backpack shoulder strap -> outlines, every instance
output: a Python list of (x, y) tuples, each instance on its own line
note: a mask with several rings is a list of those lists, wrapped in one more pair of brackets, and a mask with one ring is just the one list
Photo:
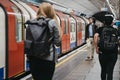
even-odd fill
[(37, 40), (39, 41), (40, 40), (45, 36), (43, 35), (46, 31), (47, 30), (49, 29), (49, 25), (48, 24), (50, 20), (51, 19), (47, 18), (43, 20), (47, 21), (46, 22), (45, 26), (46, 25), (45, 27), (44, 25), (45, 28), (43, 32), (39, 38)]

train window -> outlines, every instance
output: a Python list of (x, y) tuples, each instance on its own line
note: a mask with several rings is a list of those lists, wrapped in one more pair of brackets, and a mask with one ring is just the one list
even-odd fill
[(71, 29), (70, 30), (71, 32), (75, 32), (75, 23), (71, 23)]
[(77, 24), (78, 32), (82, 31), (81, 30), (81, 23), (79, 21)]
[(22, 32), (23, 34), (22, 25), (22, 19), (20, 11), (15, 7), (12, 6), (12, 8), (15, 13), (14, 16), (15, 14), (15, 18), (16, 22), (15, 20), (16, 32), (16, 41), (18, 42), (22, 41)]
[(64, 24), (65, 22), (64, 29), (64, 34), (67, 34), (68, 32), (68, 24), (67, 19), (64, 19)]
[(85, 23), (82, 22), (82, 31), (85, 31)]

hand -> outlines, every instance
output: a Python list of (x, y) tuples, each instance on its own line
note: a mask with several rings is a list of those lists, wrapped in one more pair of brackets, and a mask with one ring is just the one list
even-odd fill
[(99, 47), (96, 47), (96, 53), (99, 54)]

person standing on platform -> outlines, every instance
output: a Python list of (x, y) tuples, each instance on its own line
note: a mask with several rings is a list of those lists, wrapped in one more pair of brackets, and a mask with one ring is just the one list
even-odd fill
[(90, 17), (89, 19), (89, 23), (86, 27), (86, 39), (87, 45), (89, 49), (89, 51), (87, 52), (89, 52), (86, 60), (92, 60), (94, 57), (94, 40), (93, 42), (94, 33), (96, 32), (97, 26), (95, 24), (96, 21), (94, 17)]
[[(118, 54), (120, 54), (120, 35), (119, 37), (119, 42), (118, 46), (119, 44), (118, 49)], [(118, 26), (118, 34), (120, 34), (120, 23)]]
[[(53, 45), (60, 46), (60, 42), (61, 38), (60, 35), (61, 37), (60, 30), (60, 26), (58, 24), (56, 16), (55, 11), (52, 6), (51, 4), (44, 2), (40, 4), (37, 14), (37, 20), (39, 20), (39, 22), (40, 26), (43, 21), (41, 20), (49, 19), (48, 23), (49, 31), (53, 32), (52, 35), (52, 42), (51, 42), (49, 51), (50, 53), (49, 55), (45, 56), (42, 57), (38, 55), (39, 56), (34, 56), (34, 51), (33, 53), (32, 51), (34, 50), (31, 49), (31, 54), (33, 54), (33, 55), (30, 55), (28, 52), (27, 56), (29, 61), (30, 67), (30, 71), (32, 75), (34, 80), (52, 80), (53, 75), (55, 70), (55, 59), (56, 55), (55, 50), (55, 46)], [(26, 35), (26, 39), (34, 41), (33, 37), (35, 36), (31, 36), (30, 37), (32, 31), (30, 31), (30, 28), (27, 32), (26, 30), (26, 34), (30, 36), (27, 36)], [(34, 25), (33, 27), (35, 27)], [(46, 49), (45, 47), (44, 49)], [(43, 24), (44, 26), (44, 23)]]
[(117, 29), (114, 28), (112, 24), (113, 20), (113, 15), (104, 15), (106, 16), (104, 21), (102, 22), (104, 22), (104, 26), (97, 29), (97, 31), (94, 36), (94, 37), (96, 52), (99, 56), (99, 60), (101, 68), (101, 80), (113, 80), (113, 73), (114, 67), (116, 63), (118, 55), (118, 37), (119, 35)]

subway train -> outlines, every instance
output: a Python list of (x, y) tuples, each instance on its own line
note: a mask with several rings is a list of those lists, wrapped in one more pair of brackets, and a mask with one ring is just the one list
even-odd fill
[[(35, 4), (34, 2), (28, 2), (32, 0), (21, 1), (23, 0), (0, 0), (0, 80), (9, 79), (14, 79), (29, 72), (29, 64), (25, 54), (24, 53), (24, 41), (26, 36), (25, 33), (25, 28), (24, 24), (27, 20), (32, 19), (36, 17), (36, 13), (38, 9), (39, 4)], [(85, 27), (87, 23), (88, 25), (88, 20), (84, 17), (79, 17), (71, 13), (69, 14), (56, 9), (55, 8), (56, 12), (57, 18), (59, 22), (59, 26), (60, 25), (63, 32), (61, 43), (61, 46), (56, 48), (56, 51), (59, 56), (63, 54), (65, 54), (78, 47), (85, 43)]]

